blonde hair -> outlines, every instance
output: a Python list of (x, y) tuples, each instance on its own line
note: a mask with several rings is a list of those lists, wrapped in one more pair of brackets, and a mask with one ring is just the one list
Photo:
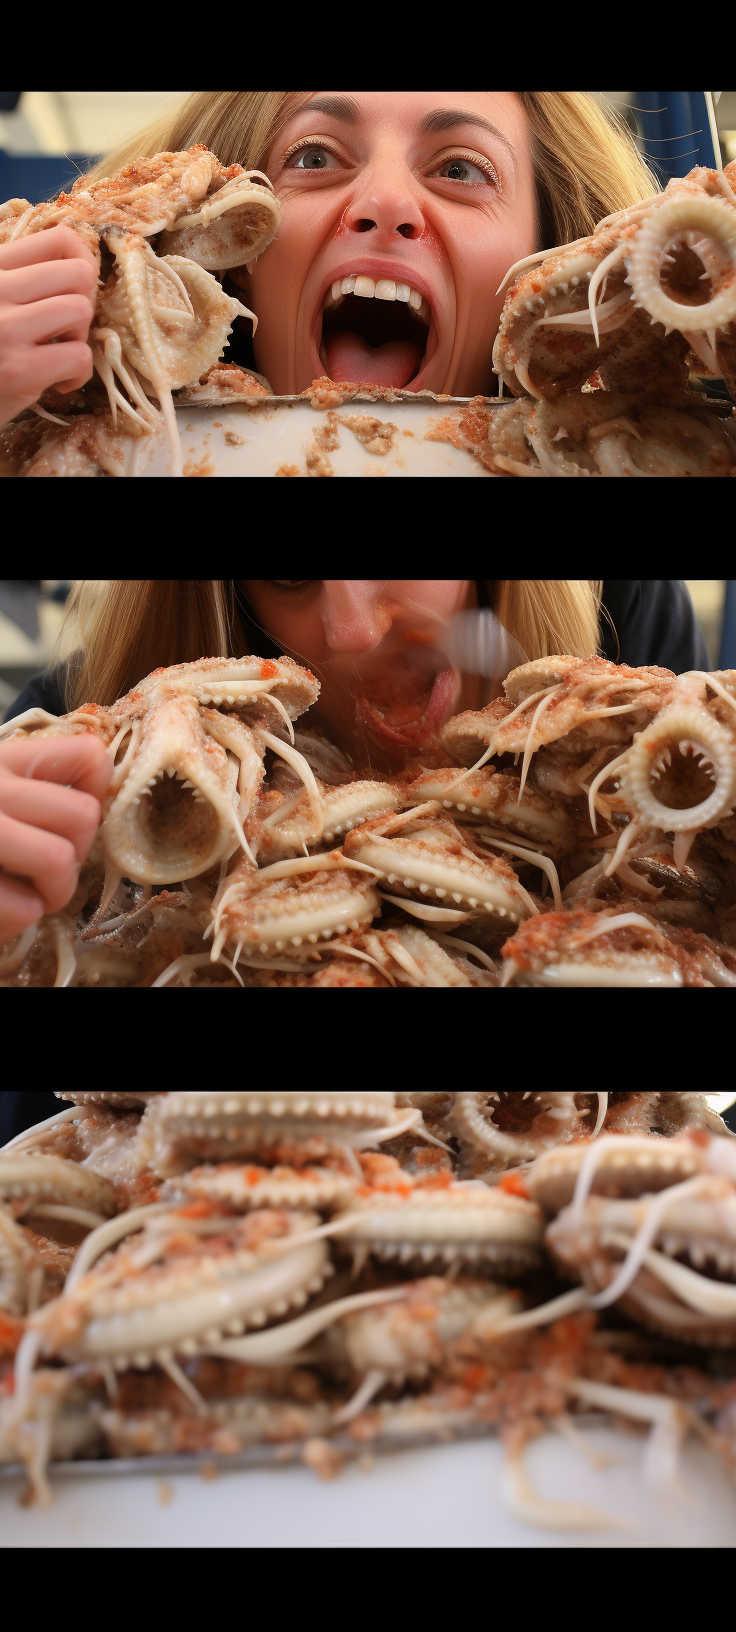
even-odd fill
[[(67, 705), (70, 709), (89, 702), (108, 706), (154, 669), (209, 657), (245, 655), (248, 645), (235, 580), (115, 580), (75, 582), (58, 656), (70, 654), (66, 679)], [(601, 582), (563, 580), (482, 581), (481, 592), (531, 659), (560, 652), (586, 658), (597, 650)]]
[(538, 230), (540, 248), (551, 247), (590, 235), (598, 221), (661, 190), (658, 181), (641, 156), (624, 118), (609, 106), (602, 107), (589, 92), (516, 92), (525, 110), (532, 135), (532, 155), (537, 187), (539, 213)]
[[(538, 199), (538, 247), (550, 247), (589, 235), (597, 221), (660, 190), (658, 181), (642, 159), (624, 119), (609, 107), (602, 107), (589, 92), (515, 92), (525, 110), (532, 134), (532, 151)], [(237, 162), (247, 169), (262, 168), (271, 146), (286, 123), (312, 92), (196, 92), (113, 150), (91, 172), (92, 178), (110, 174), (136, 158), (160, 152), (178, 151), (200, 142), (209, 147), (226, 167)]]
[(505, 580), (495, 582), (491, 596), (491, 603), (500, 620), (532, 660), (556, 654), (565, 654), (585, 658), (595, 654), (599, 645), (599, 623), (602, 582), (577, 580)]

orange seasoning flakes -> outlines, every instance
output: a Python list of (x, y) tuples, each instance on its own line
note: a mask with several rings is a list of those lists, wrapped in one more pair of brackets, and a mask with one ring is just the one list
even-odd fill
[(528, 1189), (519, 1173), (515, 1172), (509, 1172), (503, 1176), (499, 1183), (498, 1188), (505, 1193), (511, 1195), (527, 1200), (531, 1199), (529, 1193)]

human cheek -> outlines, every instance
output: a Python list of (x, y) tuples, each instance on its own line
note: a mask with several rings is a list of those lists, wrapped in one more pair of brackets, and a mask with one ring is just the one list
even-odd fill
[(397, 588), (406, 603), (443, 617), (450, 615), (464, 604), (468, 588), (468, 581), (454, 580), (429, 580), (425, 581), (408, 581)]
[(288, 596), (270, 595), (263, 599), (257, 613), (258, 620), (271, 638), (283, 651), (293, 654), (297, 662), (318, 663), (323, 659), (325, 651), (325, 641), (324, 626), (318, 612), (306, 607), (297, 608), (289, 604)]
[(459, 293), (466, 297), (475, 312), (479, 308), (485, 312), (500, 310), (504, 296), (497, 296), (496, 292), (510, 265), (534, 250), (533, 233), (522, 230), (514, 223), (477, 221), (467, 223), (465, 230), (457, 230), (451, 239), (453, 269)]
[(258, 368), (265, 374), (276, 393), (295, 390), (295, 361), (297, 348), (308, 329), (308, 319), (302, 308), (305, 284), (314, 254), (308, 234), (299, 230), (298, 223), (292, 219), (279, 233), (278, 239), (254, 270), (251, 286), (254, 306), (259, 319), (258, 331), (254, 339), (254, 351)]

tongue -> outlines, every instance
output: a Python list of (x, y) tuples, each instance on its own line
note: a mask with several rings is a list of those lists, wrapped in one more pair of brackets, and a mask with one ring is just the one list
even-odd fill
[(358, 334), (348, 331), (339, 331), (324, 338), (329, 376), (333, 381), (343, 383), (367, 383), (387, 387), (402, 388), (410, 381), (419, 368), (423, 353), (419, 344), (409, 341), (395, 341), (373, 348)]
[(385, 705), (378, 710), (364, 695), (358, 707), (359, 717), (368, 725), (372, 725), (379, 730), (381, 736), (402, 746), (419, 747), (438, 729), (452, 698), (455, 684), (454, 670), (446, 670), (437, 674), (429, 698), (420, 714), (421, 702), (415, 699), (413, 707), (410, 700), (404, 707), (400, 702), (390, 707), (390, 683), (379, 691), (380, 702)]

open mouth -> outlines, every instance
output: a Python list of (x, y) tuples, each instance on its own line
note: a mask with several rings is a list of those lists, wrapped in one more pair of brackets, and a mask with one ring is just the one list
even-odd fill
[(457, 701), (460, 681), (455, 670), (447, 666), (446, 659), (441, 659), (442, 667), (419, 667), (409, 664), (392, 665), (390, 671), (365, 679), (357, 710), (359, 722), (381, 745), (417, 749), (426, 745), (439, 731)]
[(652, 777), (657, 797), (662, 804), (673, 811), (700, 807), (713, 794), (717, 780), (717, 774), (706, 748), (693, 741), (684, 740), (664, 747), (653, 766)]
[(417, 377), (425, 361), (432, 313), (427, 299), (410, 284), (383, 278), (376, 280), (366, 275), (351, 275), (335, 281), (327, 292), (322, 311), (322, 332), (318, 349), (322, 365), (329, 378), (337, 382), (361, 382), (389, 388), (404, 388)]

